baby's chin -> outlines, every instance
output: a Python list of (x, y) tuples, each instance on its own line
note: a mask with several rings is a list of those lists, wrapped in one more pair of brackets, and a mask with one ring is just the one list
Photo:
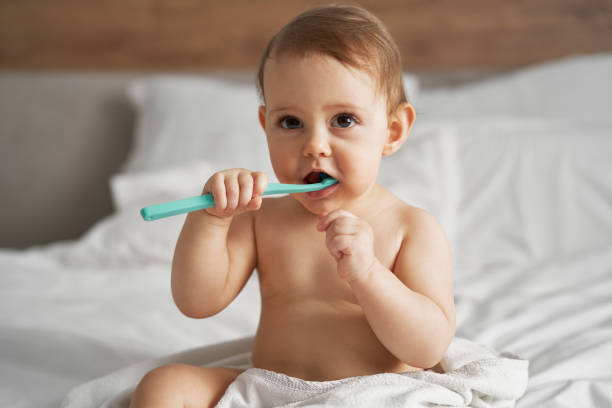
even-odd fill
[(331, 200), (326, 200), (310, 201), (307, 199), (296, 199), (306, 211), (316, 216), (328, 214), (329, 213), (342, 207), (341, 205)]

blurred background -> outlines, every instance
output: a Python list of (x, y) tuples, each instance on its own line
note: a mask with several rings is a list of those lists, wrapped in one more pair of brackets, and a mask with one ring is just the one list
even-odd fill
[[(86, 1), (82, 0), (0, 0), (0, 196), (2, 200), (0, 215), (0, 247), (21, 248), (80, 237), (95, 221), (113, 212), (108, 183), (110, 176), (119, 171), (131, 147), (134, 127), (134, 111), (125, 94), (125, 85), (138, 76), (156, 74), (209, 74), (251, 82), (262, 51), (273, 34), (293, 17), (308, 8), (329, 2), (268, 0), (263, 1), (129, 0)], [(400, 46), (405, 70), (418, 75), (423, 88), (456, 85), (532, 64), (572, 55), (612, 51), (612, 0), (545, 0), (533, 1), (469, 0), (459, 1), (427, 0), (364, 0), (357, 3), (373, 12), (385, 23)]]

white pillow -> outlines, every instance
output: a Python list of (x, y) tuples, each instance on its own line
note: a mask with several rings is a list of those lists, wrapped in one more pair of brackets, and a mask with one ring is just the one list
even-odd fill
[(438, 89), (420, 95), (417, 110), (421, 121), (455, 120), (468, 117), (479, 118), (490, 116), (549, 118), (569, 118), (588, 120), (596, 120), (609, 117), (612, 110), (612, 53), (587, 56), (573, 57), (534, 66), (465, 86)]
[[(273, 172), (269, 159), (265, 136), (258, 120), (259, 101), (254, 81), (250, 83), (236, 83), (204, 76), (155, 76), (136, 80), (128, 86), (128, 94), (137, 111), (137, 121), (133, 147), (122, 170), (129, 173), (162, 169), (202, 159), (221, 168), (239, 167), (266, 172), (271, 179)], [(416, 98), (418, 83), (416, 77), (406, 74), (404, 78), (406, 90), (412, 101)]]
[(56, 245), (53, 250), (57, 259), (71, 265), (83, 265), (89, 267), (97, 265), (101, 267), (122, 266), (140, 266), (145, 267), (150, 264), (169, 264), (172, 258), (176, 241), (186, 216), (183, 214), (148, 222), (143, 220), (140, 214), (140, 209), (145, 206), (195, 196), (201, 193), (204, 183), (215, 170), (212, 165), (204, 162), (194, 162), (169, 169), (129, 174), (114, 175), (111, 180), (111, 193), (117, 212), (99, 221), (79, 240), (69, 245)]
[(137, 123), (133, 147), (122, 172), (137, 172), (163, 169), (199, 160), (217, 164), (223, 167), (242, 167), (263, 171), (270, 171), (265, 138), (257, 117), (258, 107), (257, 93), (253, 85), (237, 84), (217, 79), (203, 77), (168, 76), (139, 79), (130, 84), (128, 88), (129, 95), (137, 109)]
[(115, 209), (121, 210), (129, 206), (142, 207), (163, 202), (186, 198), (200, 194), (206, 181), (219, 169), (209, 163), (202, 161), (195, 161), (181, 165), (168, 168), (136, 173), (122, 173), (114, 175), (110, 181), (111, 195)]
[(458, 122), (448, 129), (455, 141), (458, 164), (456, 169), (459, 192), (454, 247), (455, 262), (458, 275), (466, 276), (505, 263), (518, 263), (538, 261), (597, 248), (612, 244), (612, 162), (609, 157), (612, 150), (612, 122), (586, 122), (582, 121), (509, 118), (483, 118)]

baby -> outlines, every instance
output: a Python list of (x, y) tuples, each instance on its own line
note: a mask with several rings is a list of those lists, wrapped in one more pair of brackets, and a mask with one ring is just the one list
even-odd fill
[[(376, 182), (381, 158), (397, 151), (405, 141), (415, 118), (414, 108), (405, 99), (399, 50), (380, 21), (364, 9), (350, 6), (331, 6), (312, 9), (298, 16), (272, 38), (262, 58), (259, 71), (259, 84), (263, 102), (258, 116), (266, 135), (271, 161), (278, 180), (284, 183), (315, 183), (328, 174), (339, 182), (323, 190), (261, 200), (268, 181), (265, 174), (244, 169), (224, 170), (214, 174), (205, 184), (202, 193), (213, 193), (216, 207), (188, 214), (178, 240), (172, 267), (171, 289), (178, 308), (188, 317), (203, 318), (221, 312), (238, 294), (257, 267), (262, 299), (261, 314), (252, 352), (252, 366), (309, 381), (325, 381), (386, 372), (397, 373), (435, 367), (451, 342), (455, 329), (451, 255), (447, 239), (438, 221), (425, 211), (406, 204)], [(133, 396), (131, 407), (214, 406), (242, 370), (231, 368), (205, 368), (175, 364), (154, 369), (143, 378)]]

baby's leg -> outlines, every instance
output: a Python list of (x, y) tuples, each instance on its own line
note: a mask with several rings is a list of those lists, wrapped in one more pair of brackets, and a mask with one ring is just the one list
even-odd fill
[(227, 387), (243, 370), (219, 367), (199, 367), (182, 364), (172, 364), (154, 369), (144, 376), (134, 392), (129, 408), (149, 407), (147, 408), (162, 407), (170, 408), (175, 407), (214, 407), (223, 395)]

